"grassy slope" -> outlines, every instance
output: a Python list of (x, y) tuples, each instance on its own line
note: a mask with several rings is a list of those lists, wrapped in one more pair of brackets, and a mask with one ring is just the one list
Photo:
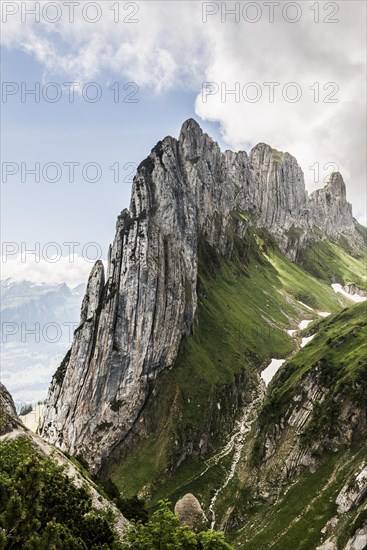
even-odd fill
[[(201, 434), (210, 431), (214, 434), (208, 446), (207, 456), (212, 455), (224, 441), (223, 437), (232, 429), (234, 420), (233, 402), (248, 400), (251, 389), (256, 383), (256, 374), (271, 357), (284, 357), (294, 350), (294, 342), (285, 330), (295, 328), (300, 320), (314, 315), (297, 302), (299, 298), (320, 310), (337, 311), (341, 308), (338, 298), (327, 283), (315, 279), (273, 249), (266, 246), (266, 235), (250, 239), (250, 245), (237, 241), (230, 261), (218, 256), (210, 247), (202, 245), (200, 251), (199, 304), (198, 321), (193, 334), (184, 341), (175, 368), (161, 374), (155, 387), (155, 398), (149, 401), (145, 416), (147, 437), (140, 438), (139, 445), (130, 451), (128, 457), (111, 465), (110, 473), (114, 481), (127, 496), (141, 491), (146, 494), (153, 504), (161, 497), (177, 498), (191, 490), (207, 504), (223, 473), (223, 468), (228, 458), (199, 477), (206, 467), (203, 460), (194, 460), (188, 457), (172, 475), (170, 469), (177, 460), (176, 449), (192, 444), (198, 456)], [(241, 396), (234, 395), (238, 385), (242, 385)]]
[[(338, 244), (328, 241), (316, 242), (304, 249), (300, 251), (297, 260), (298, 263), (311, 274), (321, 279), (330, 283), (337, 283), (349, 285), (353, 284), (363, 290), (367, 290), (367, 254), (365, 250), (351, 251), (350, 246), (342, 238)], [(361, 235), (365, 236), (366, 230), (363, 226), (359, 226)]]
[(332, 409), (337, 414), (336, 402), (340, 395), (348, 398), (352, 393), (355, 404), (359, 400), (363, 401), (367, 392), (367, 315), (366, 302), (362, 302), (337, 314), (324, 319), (311, 329), (317, 333), (310, 343), (284, 364), (271, 385), (260, 419), (261, 423), (259, 437), (265, 438), (267, 432), (281, 417), (298, 391), (301, 379), (317, 367), (322, 385), (330, 390), (326, 398), (315, 414), (308, 432), (309, 437), (319, 437), (322, 430), (327, 428), (333, 419), (329, 417)]
[[(365, 458), (367, 450), (365, 446), (347, 449), (325, 456), (326, 461), (313, 473), (307, 472), (284, 490), (279, 500), (274, 504), (266, 504), (248, 509), (240, 530), (230, 534), (230, 540), (235, 543), (243, 550), (283, 550), (288, 547), (294, 550), (313, 550), (327, 537), (322, 537), (321, 530), (330, 519), (336, 515), (337, 507), (335, 500), (342, 487), (358, 468)], [(358, 519), (363, 513), (363, 505), (353, 509), (344, 516), (338, 528), (338, 537), (343, 545), (354, 532)]]
[[(312, 330), (317, 329), (317, 334), (311, 342), (285, 363), (269, 388), (269, 393), (259, 417), (259, 429), (258, 440), (262, 444), (267, 434), (286, 411), (294, 396), (299, 393), (300, 380), (318, 365), (323, 385), (330, 389), (326, 399), (317, 407), (303, 438), (304, 443), (308, 444), (329, 433), (338, 425), (339, 403), (347, 398), (356, 406), (364, 406), (367, 389), (367, 336), (366, 303), (361, 303), (321, 321)], [(247, 500), (248, 487), (239, 488), (240, 481), (237, 477), (237, 505), (245, 519), (239, 531), (233, 530), (231, 538), (245, 550), (257, 550), (272, 548), (279, 550), (289, 547), (299, 550), (313, 550), (321, 541), (321, 529), (336, 512), (335, 498), (345, 483), (366, 457), (367, 448), (364, 439), (360, 437), (350, 449), (343, 448), (336, 453), (326, 453), (321, 460), (321, 465), (315, 473), (306, 472), (295, 482), (286, 488), (275, 505), (264, 504), (253, 507)], [(341, 549), (365, 515), (363, 503), (343, 516), (336, 530)], [(224, 496), (228, 502), (234, 490), (233, 485)]]
[[(233, 395), (241, 375), (242, 403), (248, 400), (257, 375), (271, 357), (285, 357), (294, 350), (294, 343), (285, 329), (296, 328), (300, 320), (317, 316), (296, 301), (300, 300), (316, 310), (338, 313), (351, 303), (334, 293), (330, 286), (331, 279), (346, 284), (353, 282), (363, 287), (363, 262), (352, 257), (331, 243), (324, 243), (328, 258), (309, 257), (308, 269), (314, 268), (317, 279), (297, 265), (289, 261), (270, 245), (267, 234), (252, 236), (249, 244), (237, 240), (230, 260), (218, 257), (209, 246), (200, 246), (200, 272), (198, 288), (199, 302), (197, 321), (193, 334), (183, 342), (175, 368), (160, 374), (154, 389), (154, 398), (148, 402), (139, 443), (130, 449), (128, 457), (111, 464), (109, 474), (126, 496), (139, 492), (146, 495), (152, 508), (159, 498), (169, 497), (173, 502), (188, 492), (194, 492), (206, 509), (215, 490), (221, 483), (231, 458), (231, 454), (216, 462), (212, 459), (222, 447), (235, 419), (234, 404), (239, 398)], [(319, 540), (319, 531), (334, 512), (333, 498), (340, 489), (345, 479), (360, 461), (360, 452), (357, 448), (333, 454), (315, 474), (306, 474), (287, 490), (287, 495), (275, 506), (264, 505), (257, 510), (246, 504), (250, 495), (248, 487), (242, 486), (237, 474), (217, 501), (217, 517), (219, 521), (234, 502), (247, 511), (248, 519), (240, 532), (232, 531), (233, 540), (243, 548), (268, 548), (268, 541), (277, 536), (276, 548), (311, 548), (315, 539)], [(280, 390), (280, 398), (287, 402), (303, 371), (307, 370), (310, 359), (323, 356), (328, 339), (332, 336), (343, 338), (358, 327), (347, 330), (354, 322), (349, 312), (341, 312), (337, 325), (333, 329), (334, 315), (320, 322), (320, 334), (281, 370), (280, 382), (273, 384), (272, 396)], [(353, 377), (361, 375), (357, 358), (354, 362), (355, 348), (362, 344), (359, 333), (345, 347), (347, 368), (338, 377), (338, 383), (348, 386)], [(187, 456), (176, 469), (171, 467), (177, 460), (176, 448), (191, 446), (197, 457)], [(201, 434), (210, 431), (214, 434), (203, 457), (198, 459)], [(347, 528), (340, 522), (340, 536), (345, 538), (353, 526), (359, 511), (349, 513)], [(289, 364), (295, 365), (289, 381), (279, 390), (285, 379), (283, 373), (289, 372)], [(363, 304), (352, 309), (358, 317), (363, 311)], [(337, 348), (328, 350), (332, 357), (341, 351)], [(329, 276), (333, 270), (337, 274), (336, 279)], [(216, 410), (219, 402), (222, 410)]]

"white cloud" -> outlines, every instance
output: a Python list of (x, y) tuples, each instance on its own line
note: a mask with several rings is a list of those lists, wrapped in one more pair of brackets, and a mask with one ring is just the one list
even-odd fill
[(1, 279), (5, 279), (10, 278), (15, 281), (27, 280), (32, 282), (56, 284), (65, 283), (71, 288), (73, 288), (81, 283), (86, 283), (93, 265), (93, 263), (78, 255), (63, 256), (58, 258), (56, 262), (52, 262), (30, 255), (25, 258), (20, 254), (10, 258), (1, 257)]
[[(3, 39), (6, 46), (24, 49), (41, 62), (50, 75), (61, 75), (78, 82), (94, 79), (106, 73), (136, 81), (140, 86), (149, 86), (155, 93), (184, 86), (197, 92), (196, 111), (200, 118), (220, 123), (224, 139), (231, 147), (248, 149), (259, 141), (266, 142), (278, 149), (289, 151), (298, 159), (305, 173), (306, 185), (310, 191), (323, 185), (323, 179), (337, 166), (324, 168), (327, 163), (336, 163), (346, 180), (348, 199), (353, 203), (355, 216), (364, 216), (366, 203), (365, 186), (366, 177), (365, 82), (364, 27), (366, 4), (358, 1), (319, 3), (306, 1), (296, 3), (302, 10), (302, 18), (296, 23), (288, 23), (282, 16), (283, 5), (275, 8), (275, 23), (268, 23), (268, 9), (259, 1), (262, 17), (257, 23), (233, 22), (233, 17), (222, 24), (219, 13), (207, 17), (207, 23), (202, 23), (202, 2), (137, 2), (139, 23), (125, 23), (121, 20), (131, 12), (122, 10), (120, 23), (113, 23), (113, 12), (109, 9), (114, 2), (100, 2), (103, 18), (96, 24), (88, 23), (80, 16), (70, 25), (64, 6), (62, 19), (56, 24), (21, 24), (19, 16), (12, 16), (4, 27)], [(237, 104), (230, 95), (225, 102), (219, 93), (212, 96), (204, 103), (200, 92), (202, 81), (223, 82), (230, 88), (237, 82), (244, 84), (254, 82), (261, 86), (263, 97), (258, 103), (249, 103), (242, 99)], [(297, 82), (302, 90), (302, 98), (296, 103), (286, 102), (279, 91), (289, 82)], [(281, 86), (276, 87), (274, 104), (267, 100), (268, 89), (263, 82), (279, 82)], [(335, 82), (339, 88), (335, 96), (337, 103), (325, 103), (326, 96), (336, 90), (335, 84), (323, 89), (327, 82)], [(319, 82), (320, 100), (317, 104), (309, 87)], [(232, 8), (236, 3), (211, 2), (206, 4), (218, 9), (222, 5)], [(320, 22), (314, 22), (315, 4), (320, 8)], [(339, 23), (324, 23), (327, 16), (338, 19)], [(333, 6), (339, 8), (339, 13), (333, 14)], [(287, 16), (293, 17), (292, 9)]]
[[(9, 17), (3, 31), (2, 41), (7, 47), (19, 48), (33, 55), (52, 75), (64, 75), (73, 81), (81, 82), (97, 78), (103, 70), (112, 71), (117, 75), (130, 78), (142, 86), (147, 85), (153, 87), (157, 92), (175, 86), (180, 78), (182, 84), (190, 76), (195, 75), (196, 67), (202, 67), (204, 37), (196, 32), (201, 28), (201, 7), (199, 3), (195, 6), (196, 17), (192, 18), (192, 11), (185, 2), (141, 2), (129, 3), (139, 5), (139, 10), (133, 19), (139, 19), (138, 23), (123, 22), (125, 18), (129, 19), (129, 11), (120, 9), (120, 22), (114, 23), (114, 13), (110, 8), (117, 3), (109, 1), (94, 2), (100, 5), (102, 15), (100, 21), (94, 24), (84, 19), (81, 14), (82, 3), (75, 10), (75, 23), (69, 23), (69, 11), (62, 0), (58, 0), (62, 15), (60, 21), (54, 24), (47, 23), (42, 17), (38, 24), (31, 15), (26, 16), (27, 24), (21, 23), (21, 11)], [(36, 2), (28, 1), (33, 7)]]
[[(339, 23), (331, 24), (313, 23), (310, 12), (304, 9), (305, 17), (297, 24), (280, 23), (271, 25), (265, 21), (242, 29), (224, 25), (220, 40), (216, 40), (216, 29), (212, 28), (211, 45), (213, 53), (211, 61), (205, 70), (206, 80), (220, 84), (224, 82), (228, 89), (233, 89), (238, 81), (243, 86), (250, 82), (258, 83), (263, 97), (256, 103), (247, 102), (241, 96), (237, 104), (233, 95), (224, 96), (220, 92), (208, 97), (205, 103), (202, 94), (197, 95), (196, 108), (198, 115), (207, 120), (220, 122), (225, 140), (237, 148), (248, 148), (258, 142), (263, 141), (278, 149), (292, 153), (298, 160), (305, 173), (306, 186), (310, 190), (322, 187), (324, 178), (338, 167), (346, 180), (348, 197), (354, 204), (354, 210), (357, 215), (363, 214), (365, 205), (365, 153), (366, 147), (365, 110), (365, 97), (364, 20), (365, 5), (359, 2), (340, 3)], [(296, 82), (303, 93), (299, 102), (291, 103), (283, 98), (281, 90), (288, 82)], [(264, 82), (280, 82), (274, 89), (274, 103), (269, 102), (269, 86), (264, 86)], [(318, 103), (314, 101), (315, 82), (319, 84), (320, 98)], [(323, 102), (327, 98), (339, 100), (334, 103)], [(333, 98), (327, 95), (338, 89)], [(332, 83), (324, 90), (326, 83)], [(247, 91), (254, 93), (253, 87)], [(291, 87), (288, 92), (295, 93)], [(301, 4), (310, 7), (308, 3)]]

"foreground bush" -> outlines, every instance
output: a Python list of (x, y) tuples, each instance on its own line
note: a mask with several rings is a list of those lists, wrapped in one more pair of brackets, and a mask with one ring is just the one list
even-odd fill
[(49, 458), (38, 453), (27, 438), (18, 438), (0, 444), (0, 549), (51, 550), (80, 550), (118, 548), (117, 538), (112, 525), (112, 518), (107, 517), (106, 513), (95, 510), (87, 487), (76, 487), (61, 467)]
[(180, 526), (178, 517), (170, 510), (168, 501), (160, 501), (160, 507), (145, 524), (140, 522), (132, 524), (130, 528), (127, 532), (125, 540), (122, 546), (123, 549), (152, 550), (232, 550), (231, 546), (225, 542), (223, 534), (213, 531), (204, 531), (197, 534), (191, 531), (186, 526)]

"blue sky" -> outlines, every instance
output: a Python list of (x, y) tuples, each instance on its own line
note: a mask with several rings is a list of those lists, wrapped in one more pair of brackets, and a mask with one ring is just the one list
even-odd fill
[[(19, 93), (2, 104), (2, 161), (29, 165), (57, 162), (64, 169), (61, 181), (35, 183), (30, 175), (23, 184), (17, 174), (2, 182), (2, 241), (19, 243), (26, 242), (31, 249), (35, 243), (97, 242), (106, 256), (107, 245), (113, 240), (116, 215), (129, 204), (131, 183), (127, 176), (140, 161), (144, 159), (157, 141), (167, 135), (177, 136), (183, 121), (192, 116), (225, 148), (250, 148), (261, 140), (295, 155), (304, 171), (308, 191), (324, 185), (325, 163), (336, 162), (346, 181), (348, 198), (352, 203), (355, 216), (365, 223), (365, 118), (365, 2), (339, 2), (336, 24), (325, 24), (328, 2), (320, 2), (320, 22), (314, 22), (313, 2), (302, 2), (302, 18), (292, 25), (278, 11), (273, 24), (268, 20), (262, 2), (261, 20), (255, 25), (242, 20), (221, 22), (220, 2), (211, 2), (219, 11), (203, 22), (203, 2), (137, 2), (139, 23), (132, 25), (112, 24), (107, 1), (98, 3), (106, 9), (99, 24), (90, 25), (80, 18), (70, 25), (64, 18), (57, 24), (21, 22), (19, 14), (9, 17), (3, 28), (2, 82), (26, 83), (31, 88), (35, 82), (96, 82), (101, 86), (102, 98), (98, 103), (88, 103), (76, 93), (74, 104), (69, 103), (66, 93), (58, 103), (35, 102), (30, 98), (22, 104)], [(200, 92), (205, 80), (232, 88), (237, 83), (256, 82), (264, 94), (257, 104), (215, 94), (205, 103)], [(60, 281), (68, 277), (71, 285), (83, 280), (91, 266), (81, 264), (73, 271), (61, 263), (38, 267), (32, 273), (33, 278)], [(279, 82), (278, 91), (288, 82), (297, 82), (304, 93), (298, 103), (287, 103), (279, 93), (274, 103), (266, 100), (264, 82)], [(93, 161), (102, 168), (101, 181), (93, 183), (83, 181), (80, 167), (76, 168), (75, 183), (68, 182), (68, 170), (62, 163), (76, 161), (82, 166)], [(122, 85), (133, 80), (139, 85), (138, 103), (115, 103), (108, 85), (116, 81)], [(9, 264), (1, 266), (6, 275), (29, 277), (30, 260), (24, 265)], [(117, 162), (121, 169), (121, 182), (115, 184), (110, 167)], [(322, 101), (311, 101), (310, 88), (317, 81)], [(334, 85), (338, 88), (335, 104), (323, 101)], [(321, 168), (318, 182), (309, 167), (316, 163)]]
[[(100, 245), (103, 259), (107, 257), (108, 246), (113, 241), (116, 217), (122, 209), (129, 206), (132, 177), (138, 164), (147, 156), (157, 141), (168, 135), (178, 136), (183, 121), (194, 116), (195, 93), (186, 90), (172, 90), (158, 94), (141, 87), (136, 95), (138, 103), (114, 102), (114, 94), (107, 88), (110, 75), (105, 73), (95, 80), (102, 88), (102, 99), (96, 103), (88, 103), (79, 94), (75, 94), (75, 103), (69, 103), (68, 93), (57, 103), (35, 102), (30, 95), (23, 104), (19, 95), (9, 98), (7, 104), (2, 106), (2, 160), (19, 165), (19, 173), (8, 176), (7, 182), (2, 181), (2, 242), (27, 243), (24, 250), (34, 250), (36, 241), (40, 243), (42, 264), (42, 249), (50, 242), (59, 243), (64, 256), (70, 249), (62, 243), (78, 241), (81, 245), (75, 247), (75, 253), (80, 255), (83, 245), (94, 241)], [(34, 82), (43, 81), (43, 66), (25, 52), (4, 49), (2, 62), (3, 80), (11, 82), (24, 82), (28, 90), (32, 89)], [(62, 179), (54, 183), (43, 180), (37, 184), (33, 175), (27, 173), (25, 182), (21, 181), (21, 163), (25, 163), (26, 168), (32, 169), (38, 161), (41, 168), (52, 161), (58, 163), (62, 169)], [(100, 165), (102, 176), (99, 182), (84, 181), (81, 168), (91, 162)], [(201, 121), (201, 126), (223, 146), (227, 146), (221, 138), (218, 123)], [(69, 169), (64, 162), (80, 162), (80, 168), (75, 166), (75, 183), (70, 182)], [(79, 276), (84, 277), (90, 266), (88, 261)], [(33, 254), (24, 254), (27, 264), (33, 261)], [(119, 166), (119, 176), (111, 168), (116, 162)], [(92, 259), (95, 250), (91, 247), (88, 253)], [(129, 80), (115, 79), (122, 85)], [(72, 274), (71, 284), (78, 283)], [(55, 263), (48, 266), (55, 271)], [(50, 180), (54, 174), (50, 168)], [(92, 168), (90, 178), (95, 177)], [(63, 79), (53, 80), (62, 83)]]
[[(67, 241), (100, 242), (104, 250), (113, 237), (115, 219), (120, 210), (129, 206), (132, 173), (135, 164), (139, 164), (148, 154), (157, 141), (166, 135), (178, 135), (182, 122), (195, 114), (194, 109), (195, 93), (179, 90), (157, 95), (146, 89), (140, 89), (136, 96), (138, 103), (115, 103), (107, 84), (109, 75), (103, 73), (97, 81), (101, 87), (103, 94), (99, 103), (88, 103), (76, 94), (74, 104), (69, 103), (67, 93), (64, 99), (56, 103), (35, 103), (31, 97), (23, 104), (18, 97), (9, 98), (7, 105), (2, 104), (3, 124), (3, 140), (2, 153), (3, 161), (20, 163), (24, 162), (31, 169), (38, 160), (42, 168), (48, 162), (57, 162), (62, 168), (63, 178), (55, 183), (44, 181), (36, 184), (32, 175), (26, 176), (26, 182), (22, 183), (18, 174), (8, 177), (7, 183), (3, 183), (3, 195), (5, 202), (3, 213), (3, 240), (53, 242)], [(28, 89), (43, 78), (43, 67), (25, 52), (3, 50), (3, 73), (6, 81), (27, 82)], [(81, 168), (75, 167), (75, 183), (69, 182), (69, 169), (63, 163), (78, 161), (82, 167), (90, 162), (99, 163), (103, 175), (100, 181), (93, 183), (83, 180)], [(203, 127), (219, 141), (222, 141), (216, 124), (202, 123)], [(120, 164), (120, 183), (114, 182), (114, 172), (108, 168), (116, 162)], [(90, 179), (95, 176), (91, 168)], [(54, 176), (50, 170), (50, 180)]]

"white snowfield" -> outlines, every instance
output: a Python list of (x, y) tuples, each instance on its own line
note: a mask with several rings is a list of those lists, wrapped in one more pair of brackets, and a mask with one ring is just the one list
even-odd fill
[(261, 373), (261, 377), (264, 381), (266, 386), (268, 386), (268, 385), (274, 376), (281, 366), (285, 361), (285, 359), (275, 359), (273, 358), (267, 368), (262, 371)]
[(299, 325), (299, 329), (302, 330), (306, 328), (307, 328), (308, 325), (314, 321), (312, 320), (302, 320)]
[(300, 346), (302, 348), (306, 346), (308, 342), (309, 342), (313, 339), (315, 335), (310, 335), (312, 336), (302, 338), (302, 340)]
[(351, 294), (345, 291), (342, 286), (343, 285), (335, 283), (330, 286), (333, 288), (334, 292), (339, 293), (353, 301), (357, 303), (358, 302), (362, 302), (367, 300), (367, 298), (362, 296), (360, 296), (357, 294)]

